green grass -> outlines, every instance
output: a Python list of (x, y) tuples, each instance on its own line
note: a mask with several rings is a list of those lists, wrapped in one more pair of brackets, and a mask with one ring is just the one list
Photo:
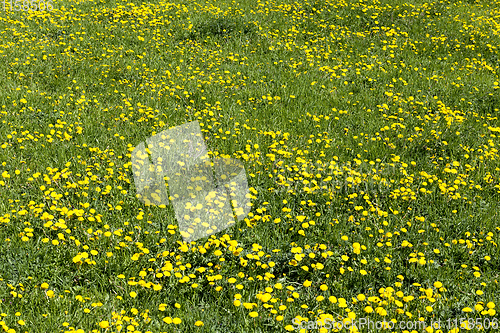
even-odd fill
[[(345, 1), (188, 2), (56, 1), (52, 12), (1, 11), (0, 31), (0, 107), (0, 325), (6, 332), (280, 332), (293, 330), (295, 320), (315, 321), (325, 316), (339, 320), (355, 315), (357, 319), (409, 321), (419, 320), (498, 320), (499, 238), (499, 77), (498, 50), (500, 46), (498, 1)], [(129, 160), (134, 147), (156, 133), (192, 121), (199, 122), (212, 156), (236, 158), (244, 163), (252, 196), (252, 210), (245, 220), (213, 237), (183, 245), (172, 207), (145, 206), (137, 197)]]

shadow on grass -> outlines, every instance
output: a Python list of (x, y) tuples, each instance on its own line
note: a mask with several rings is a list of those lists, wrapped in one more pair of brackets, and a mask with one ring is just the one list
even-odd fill
[(243, 20), (224, 17), (220, 17), (216, 18), (209, 18), (203, 19), (196, 23), (191, 31), (187, 32), (183, 32), (178, 36), (177, 40), (191, 40), (204, 41), (207, 37), (214, 38), (227, 38), (238, 35), (250, 35), (254, 33), (256, 29), (253, 25), (241, 21)]

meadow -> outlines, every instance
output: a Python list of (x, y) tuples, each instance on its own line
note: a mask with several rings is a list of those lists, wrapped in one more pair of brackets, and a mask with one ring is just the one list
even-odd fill
[[(316, 327), (317, 322), (369, 319), (374, 322), (452, 322), (457, 327), (388, 330), (396, 332), (430, 332), (495, 331), (498, 327), (500, 300), (499, 200), (500, 196), (500, 94), (499, 85), (500, 1), (417, 0), (239, 0), (150, 1), (108, 0), (56, 0), (49, 11), (14, 10), (6, 0), (0, 14), (0, 328), (5, 332), (330, 332), (347, 330)], [(198, 120), (212, 157), (234, 158), (244, 163), (252, 201), (251, 213), (233, 227), (191, 243), (183, 242), (172, 207), (147, 206), (137, 198), (131, 168), (131, 151), (139, 144), (162, 130)], [(356, 327), (351, 332), (374, 332), (385, 328)]]

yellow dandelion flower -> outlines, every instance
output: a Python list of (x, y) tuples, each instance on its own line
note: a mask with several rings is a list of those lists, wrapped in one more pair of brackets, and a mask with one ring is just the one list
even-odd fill
[(101, 321), (99, 324), (100, 327), (104, 329), (110, 327), (110, 325), (108, 321)]

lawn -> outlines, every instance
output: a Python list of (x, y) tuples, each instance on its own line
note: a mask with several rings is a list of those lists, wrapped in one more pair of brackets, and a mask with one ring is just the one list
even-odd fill
[[(394, 332), (425, 332), (494, 331), (499, 328), (500, 280), (500, 155), (500, 77), (500, 1), (328, 0), (319, 1), (261, 0), (184, 0), (137, 2), (113, 0), (55, 0), (48, 10), (33, 10), (4, 1), (0, 13), (0, 322), (4, 332), (282, 332), (379, 331), (392, 324)], [(232, 227), (188, 243), (184, 241), (172, 206), (147, 205), (137, 197), (131, 159), (134, 148), (159, 132), (198, 121), (211, 158), (231, 158), (244, 164), (252, 206), (247, 216)], [(441, 328), (428, 327), (439, 320)]]

